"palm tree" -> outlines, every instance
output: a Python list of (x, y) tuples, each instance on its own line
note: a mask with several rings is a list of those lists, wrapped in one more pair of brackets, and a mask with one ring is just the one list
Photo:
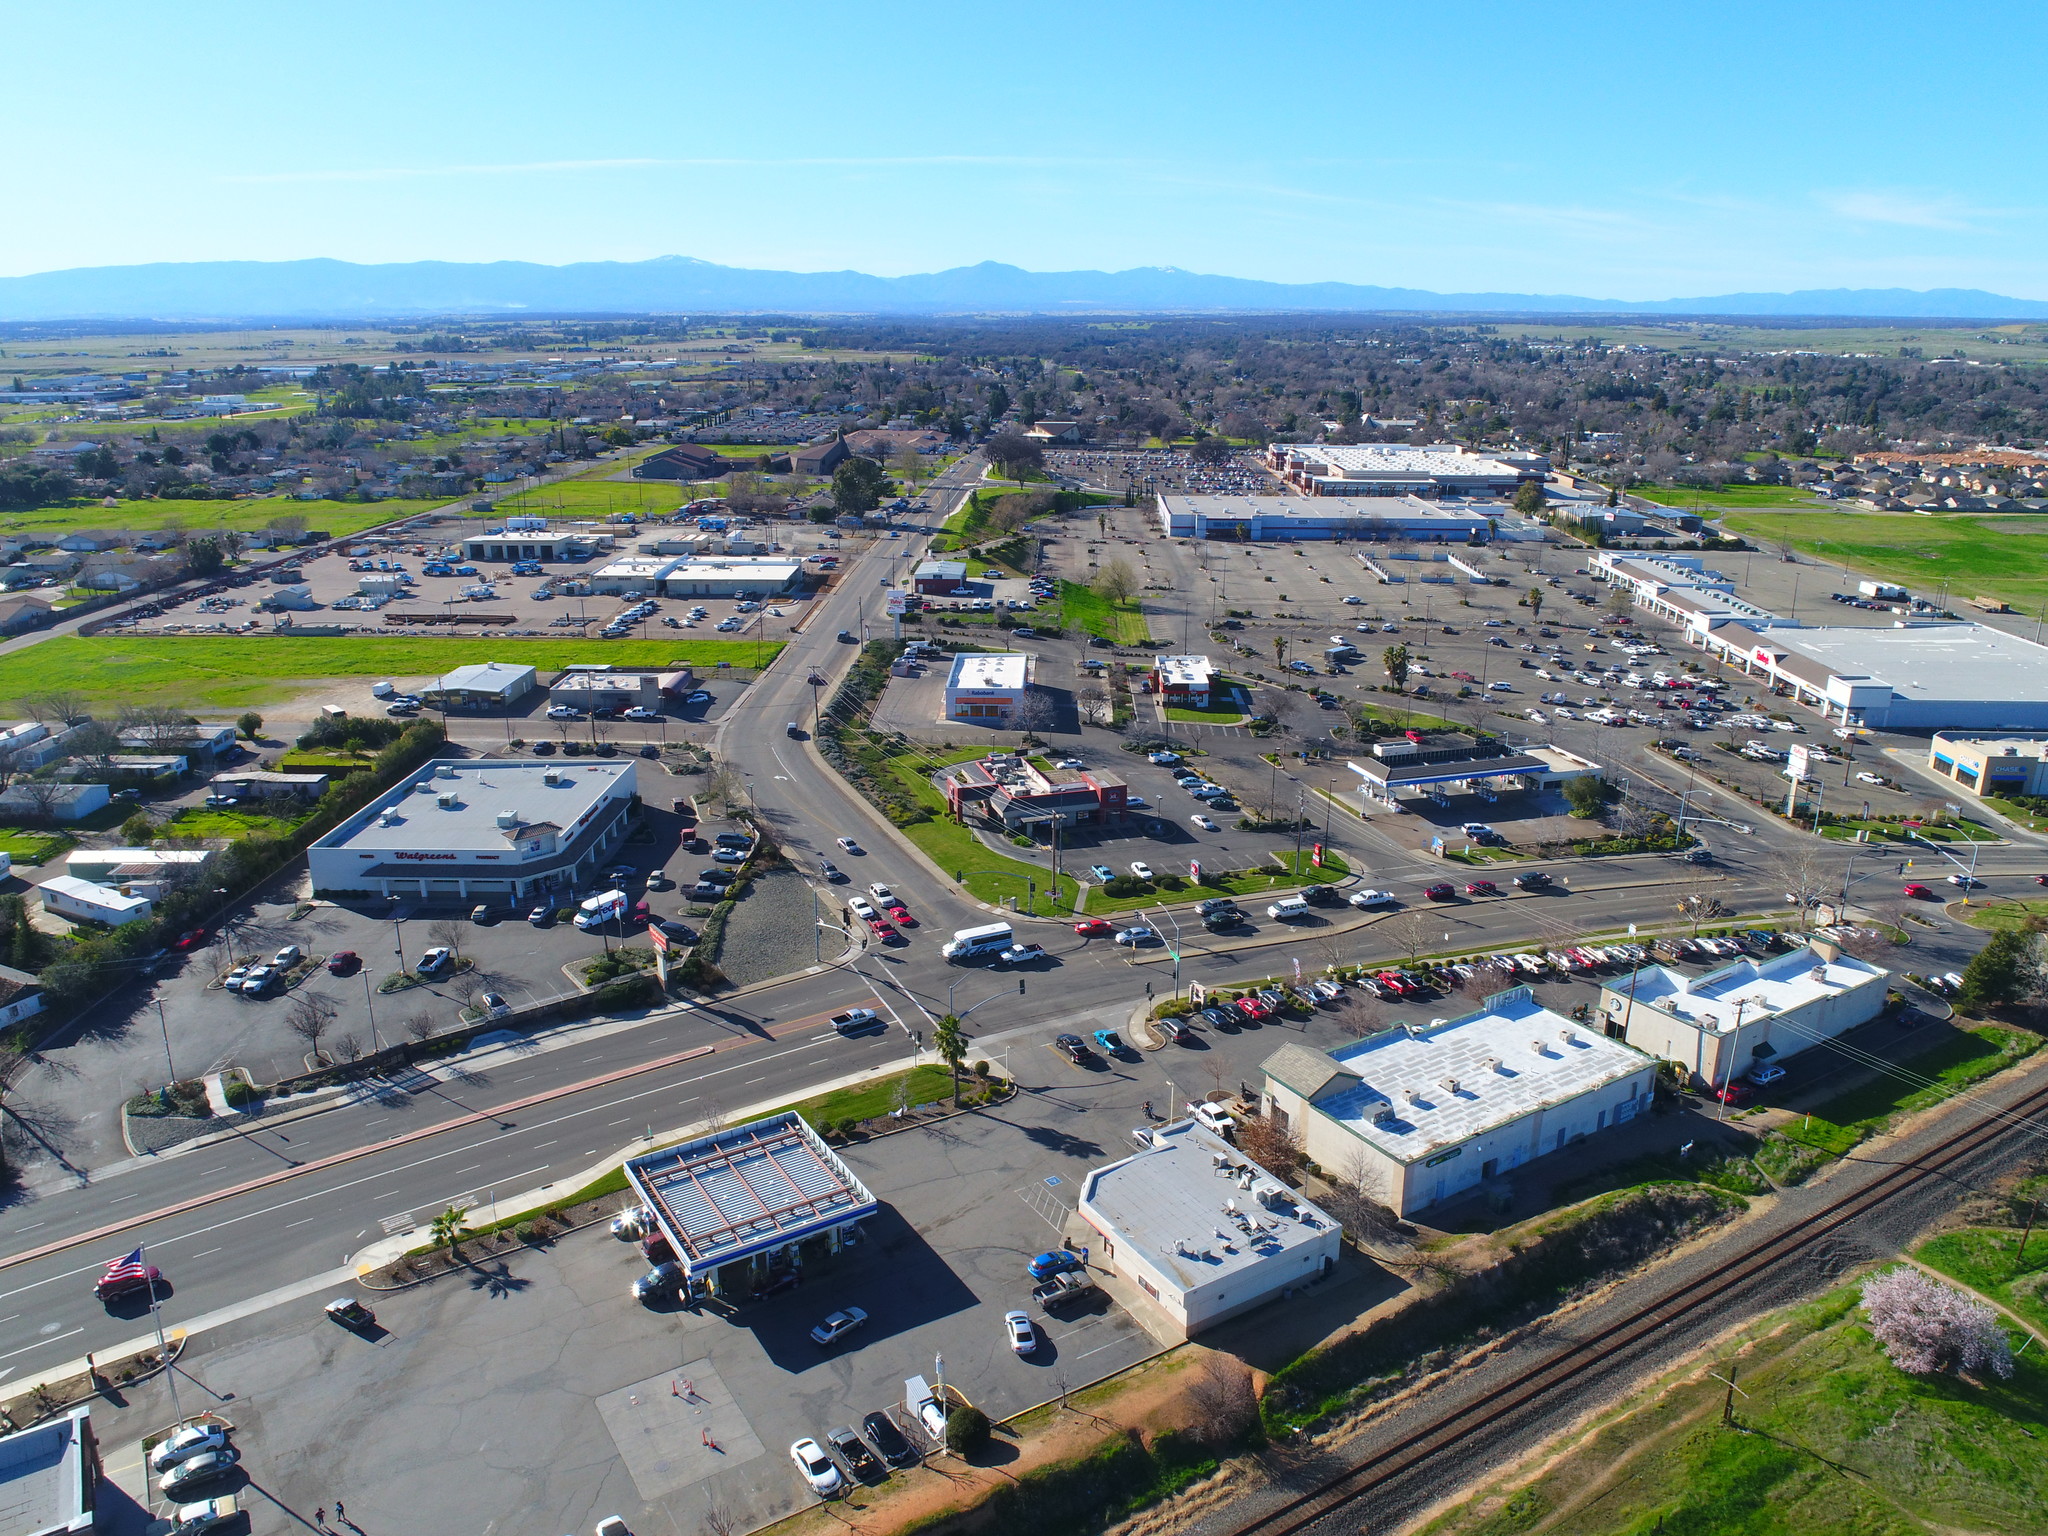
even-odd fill
[(947, 1064), (951, 1075), (952, 1100), (955, 1106), (959, 1104), (959, 1079), (960, 1069), (968, 1042), (957, 1016), (949, 1014), (937, 1019), (933, 1037), (933, 1047)]
[(1530, 609), (1533, 622), (1540, 622), (1540, 612), (1544, 599), (1542, 588), (1532, 586), (1527, 594), (1526, 603)]
[(1276, 635), (1271, 638), (1277, 666), (1284, 665), (1286, 651), (1289, 643), (1286, 637), (1280, 635)]
[(447, 1250), (451, 1257), (459, 1256), (459, 1242), (469, 1233), (465, 1211), (451, 1206), (435, 1217), (430, 1225), (430, 1236), (433, 1245)]

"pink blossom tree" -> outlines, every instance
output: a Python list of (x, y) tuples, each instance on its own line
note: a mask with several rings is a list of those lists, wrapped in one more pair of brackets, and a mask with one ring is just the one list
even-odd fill
[(1994, 1310), (1904, 1264), (1864, 1282), (1861, 1305), (1871, 1331), (1896, 1367), (1913, 1374), (1990, 1371), (2003, 1378), (2013, 1373), (2011, 1348)]

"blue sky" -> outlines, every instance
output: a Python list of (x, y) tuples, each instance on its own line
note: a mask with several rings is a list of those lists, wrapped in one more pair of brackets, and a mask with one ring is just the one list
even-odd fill
[(2048, 9), (2014, 4), (1670, 3), (1065, 3), (493, 3), (53, 3), (7, 0), (8, 171), (0, 214), (0, 273), (161, 260), (296, 258), (579, 261), (681, 254), (734, 265), (902, 274), (995, 259), (1038, 270), (1168, 265), (1241, 276), (1640, 299), (1810, 287), (1972, 287), (2048, 299), (2041, 114), (2028, 97), (2043, 65)]

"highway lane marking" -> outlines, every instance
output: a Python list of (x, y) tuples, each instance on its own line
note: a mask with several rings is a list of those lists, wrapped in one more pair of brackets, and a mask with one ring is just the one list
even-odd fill
[(297, 1226), (308, 1224), (320, 1218), (316, 1217), (305, 1218), (299, 1221), (287, 1223), (285, 1229), (289, 1230)]
[(126, 1195), (114, 1197), (107, 1202), (108, 1204), (117, 1203), (130, 1199), (139, 1198), (142, 1192), (139, 1191)]
[[(553, 1164), (544, 1164), (537, 1167), (501, 1176), (508, 1180), (522, 1178), (547, 1170)], [(474, 1194), (472, 1190), (467, 1190), (427, 1203), (447, 1208), (463, 1195)]]
[(224, 1251), (222, 1247), (215, 1247), (190, 1256), (195, 1259), (201, 1257)]
[(9, 1359), (15, 1356), (84, 1332), (82, 1325), (67, 1332), (58, 1334), (54, 1336), (0, 1355), (0, 1360)]
[(205, 1177), (215, 1173), (226, 1171), (228, 1165), (222, 1165), (216, 1168), (201, 1171), (198, 1177)]
[(39, 1222), (18, 1229), (14, 1229), (16, 1233), (24, 1232), (34, 1230), (47, 1224), (44, 1222)]

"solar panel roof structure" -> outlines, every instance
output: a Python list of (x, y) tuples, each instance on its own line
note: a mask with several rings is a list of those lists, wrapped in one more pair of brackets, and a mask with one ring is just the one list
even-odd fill
[(694, 1277), (746, 1257), (783, 1246), (863, 1218), (877, 1210), (877, 1200), (795, 1112), (764, 1119), (629, 1160), (624, 1167), (630, 1183), (653, 1212), (686, 1272)]

